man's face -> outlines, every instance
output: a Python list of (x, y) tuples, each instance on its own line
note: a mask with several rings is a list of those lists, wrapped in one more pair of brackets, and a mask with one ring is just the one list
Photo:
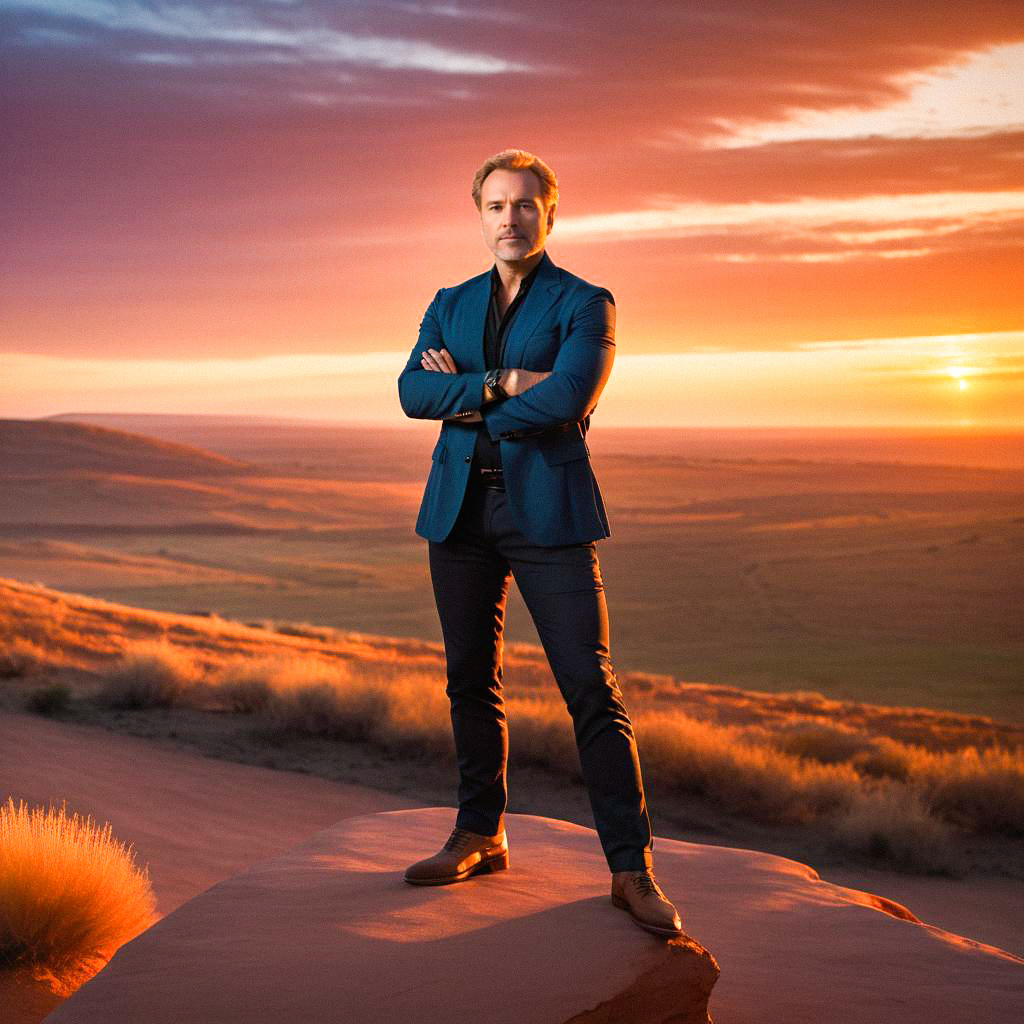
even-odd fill
[(541, 182), (531, 170), (513, 170), (497, 169), (487, 176), (481, 187), (481, 223), (484, 240), (497, 259), (509, 262), (521, 261), (543, 250), (547, 236), (553, 225), (555, 208), (545, 211), (541, 195)]

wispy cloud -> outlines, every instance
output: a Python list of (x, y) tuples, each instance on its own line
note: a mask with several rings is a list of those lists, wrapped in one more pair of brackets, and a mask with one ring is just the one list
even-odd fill
[(512, 9), (506, 9), (497, 7), (485, 8), (477, 4), (448, 3), (395, 2), (382, 5), (392, 9), (421, 16), (465, 20), (474, 20), (496, 22), (514, 22), (522, 19), (522, 12)]
[[(927, 6), (814, 0), (774, 7), (761, 0), (708, 4), (647, 0), (642, 4), (554, 5), (537, 0), (98, 0), (0, 0), (1, 56), (10, 101), (5, 109), (5, 260), (12, 270), (0, 280), (1, 347), (34, 352), (197, 356), (404, 347), (436, 287), (466, 279), (489, 262), (468, 194), (472, 173), (490, 153), (518, 144), (548, 159), (561, 179), (562, 202), (550, 244), (555, 262), (611, 289), (622, 306), (623, 353), (786, 347), (806, 339), (1019, 327), (1024, 273), (1024, 128), (1014, 131), (1024, 103), (1024, 22), (1005, 0), (965, 7), (946, 0)], [(823, 369), (808, 393), (833, 379), (823, 350), (807, 363)], [(217, 402), (229, 369), (207, 393)], [(723, 149), (699, 145), (716, 132)]]
[[(457, 75), (490, 75), (534, 70), (529, 64), (485, 53), (456, 49), (422, 39), (353, 33), (315, 22), (300, 9), (276, 5), (260, 19), (248, 7), (225, 5), (210, 6), (172, 3), (109, 2), (105, 0), (0, 0), (0, 8), (49, 17), (62, 24), (55, 27), (24, 25), (16, 38), (29, 45), (47, 42), (46, 30), (68, 34), (69, 23), (124, 36), (129, 46), (137, 35), (160, 40), (163, 47), (211, 44), (234, 47), (270, 57), (284, 51), (305, 62), (363, 65), (388, 70), (418, 70)], [(151, 43), (136, 50), (141, 60), (154, 49)], [(190, 51), (185, 55), (198, 62), (202, 54)]]
[(772, 252), (716, 253), (710, 254), (708, 258), (719, 262), (736, 263), (756, 263), (768, 261), (799, 263), (827, 263), (842, 262), (860, 259), (907, 259), (925, 256), (935, 251), (928, 247), (909, 249), (849, 249), (831, 252)]
[(822, 109), (829, 93), (808, 91), (808, 107), (794, 110), (784, 119), (761, 123), (725, 118), (714, 119), (718, 133), (704, 140), (706, 148), (739, 148), (784, 142), (868, 138), (917, 138), (965, 136), (1024, 129), (1024, 43), (1014, 43), (960, 56), (956, 61), (929, 71), (894, 76), (892, 83), (906, 95), (897, 101), (871, 106), (842, 106)]
[[(770, 236), (777, 243), (787, 239), (818, 244), (817, 251), (764, 251), (708, 253), (714, 259), (739, 262), (766, 259), (805, 262), (837, 260), (868, 256), (893, 260), (928, 254), (929, 245), (889, 247), (885, 243), (912, 238), (925, 241), (979, 226), (1003, 226), (1024, 220), (1024, 189), (986, 192), (949, 192), (900, 195), (873, 195), (844, 198), (804, 198), (786, 201), (737, 203), (665, 202), (655, 208), (562, 218), (556, 228), (561, 240), (582, 242), (615, 239), (721, 237), (740, 234)], [(866, 243), (881, 243), (872, 249)]]
[[(1000, 377), (1008, 370), (1014, 375), (1024, 364), (1024, 332), (1020, 331), (989, 332), (823, 341), (809, 341), (796, 344), (793, 349), (832, 355), (846, 354), (865, 361), (860, 365), (863, 372), (922, 378), (937, 377), (958, 379), (976, 376)], [(888, 363), (878, 364), (878, 359), (888, 359)]]

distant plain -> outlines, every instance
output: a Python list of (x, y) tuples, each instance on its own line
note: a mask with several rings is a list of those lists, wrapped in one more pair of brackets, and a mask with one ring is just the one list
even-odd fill
[[(613, 536), (598, 543), (610, 614), (615, 668), (668, 674), (679, 679), (773, 692), (812, 691), (834, 698), (1024, 719), (1024, 446), (1020, 435), (944, 431), (623, 429), (600, 427), (596, 417), (587, 441), (607, 505)], [(413, 530), (437, 423), (390, 428), (215, 417), (72, 415), (44, 420), (0, 420), (0, 575), (155, 610), (215, 612), (230, 618), (325, 625), (352, 631), (436, 641), (441, 638), (427, 567), (426, 544)], [(526, 608), (511, 587), (505, 642), (539, 643)]]

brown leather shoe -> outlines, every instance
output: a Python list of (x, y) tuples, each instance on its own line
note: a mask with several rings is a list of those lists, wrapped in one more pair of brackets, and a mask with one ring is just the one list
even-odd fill
[(617, 907), (627, 910), (639, 925), (649, 931), (664, 935), (677, 935), (683, 933), (681, 920), (673, 904), (668, 900), (654, 876), (654, 869), (612, 872), (611, 902)]
[(505, 831), (489, 837), (456, 827), (443, 847), (437, 854), (413, 864), (407, 868), (404, 877), (408, 883), (422, 885), (437, 885), (458, 882), (477, 874), (487, 873), (509, 868), (509, 849)]

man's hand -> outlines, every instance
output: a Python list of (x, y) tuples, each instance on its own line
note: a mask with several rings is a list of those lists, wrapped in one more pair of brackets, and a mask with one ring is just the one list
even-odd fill
[(551, 371), (531, 371), (519, 368), (510, 368), (502, 371), (500, 383), (507, 394), (511, 396), (522, 394), (551, 375)]
[(427, 370), (454, 374), (458, 372), (451, 354), (444, 348), (438, 350), (427, 348), (421, 356), (422, 367)]

